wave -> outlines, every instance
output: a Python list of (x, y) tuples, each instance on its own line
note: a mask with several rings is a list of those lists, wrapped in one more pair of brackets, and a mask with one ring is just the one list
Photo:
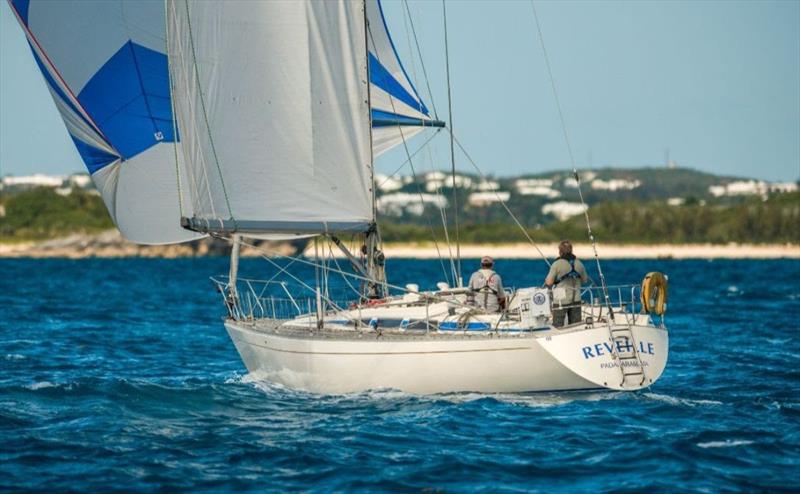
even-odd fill
[(724, 441), (713, 441), (707, 442), (697, 443), (697, 446), (704, 449), (713, 448), (723, 448), (741, 446), (753, 444), (755, 443), (755, 441), (747, 440), (733, 440), (729, 439)]
[(37, 390), (41, 389), (61, 387), (62, 385), (58, 384), (48, 381), (42, 381), (38, 382), (35, 382), (29, 385), (26, 385), (25, 388), (32, 390)]

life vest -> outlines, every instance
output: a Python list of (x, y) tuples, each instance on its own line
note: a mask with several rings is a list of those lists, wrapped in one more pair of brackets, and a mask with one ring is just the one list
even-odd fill
[(497, 275), (493, 270), (487, 279), (482, 272), (478, 271), (478, 273), (483, 281), (483, 286), (479, 288), (476, 287), (472, 288), (472, 292), (477, 293), (483, 293), (483, 306), (484, 308), (488, 307), (488, 300), (489, 294), (494, 295), (499, 300), (498, 291), (490, 285), (491, 281)]
[(557, 277), (554, 281), (554, 285), (556, 285), (568, 278), (573, 278), (581, 279), (581, 275), (575, 268), (575, 264), (576, 258), (574, 257), (568, 260), (571, 270), (563, 276)]
[(643, 278), (641, 293), (641, 301), (644, 312), (661, 316), (666, 312), (668, 293), (668, 281), (667, 276), (659, 272), (650, 272)]

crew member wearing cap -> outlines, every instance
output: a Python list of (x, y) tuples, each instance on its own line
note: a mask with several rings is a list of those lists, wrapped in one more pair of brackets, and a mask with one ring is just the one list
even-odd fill
[(493, 313), (498, 312), (505, 307), (506, 298), (500, 275), (493, 270), (494, 260), (488, 256), (484, 256), (481, 260), (481, 268), (472, 275), (469, 282), (469, 298), (475, 306), (481, 308), (487, 312)]
[(581, 290), (582, 284), (590, 280), (583, 264), (573, 253), (573, 247), (570, 241), (564, 240), (559, 245), (559, 257), (551, 266), (545, 281), (545, 285), (553, 288), (553, 325), (557, 327), (564, 326), (566, 319), (570, 325), (581, 321)]

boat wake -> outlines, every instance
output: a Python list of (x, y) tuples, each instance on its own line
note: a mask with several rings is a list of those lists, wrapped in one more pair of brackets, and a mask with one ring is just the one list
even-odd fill
[(705, 406), (715, 406), (724, 405), (724, 403), (716, 400), (707, 400), (703, 399), (695, 400), (686, 398), (682, 398), (661, 394), (648, 392), (641, 395), (652, 400), (666, 403), (671, 405), (692, 407)]
[(412, 399), (416, 401), (434, 403), (463, 404), (486, 400), (504, 404), (536, 408), (545, 408), (563, 406), (578, 402), (593, 402), (617, 399), (625, 394), (611, 391), (578, 391), (523, 393), (485, 393), (473, 392), (421, 395), (390, 388), (373, 389), (360, 392), (331, 395), (324, 395), (288, 387), (272, 381), (269, 373), (262, 371), (256, 371), (242, 375), (237, 373), (225, 380), (225, 384), (243, 384), (248, 385), (267, 395), (274, 395), (316, 398), (323, 397), (336, 402), (365, 400), (370, 401), (395, 401)]

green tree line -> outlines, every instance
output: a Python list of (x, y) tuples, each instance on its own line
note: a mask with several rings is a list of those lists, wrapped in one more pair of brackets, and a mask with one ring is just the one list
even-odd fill
[(114, 227), (101, 198), (97, 195), (75, 188), (72, 193), (64, 196), (56, 193), (54, 189), (39, 187), (24, 192), (4, 197), (0, 202), (5, 214), (0, 217), (0, 238), (6, 240), (36, 240), (47, 239), (74, 233), (89, 233), (102, 231)]
[[(601, 241), (613, 243), (800, 243), (800, 192), (772, 195), (766, 200), (754, 197), (735, 203), (702, 203), (692, 200), (681, 206), (668, 206), (662, 201), (642, 201), (605, 202), (594, 205), (590, 210), (593, 231)], [(63, 197), (50, 188), (36, 188), (0, 198), (0, 205), (6, 214), (0, 215), (0, 237), (4, 240), (39, 240), (80, 232), (93, 233), (114, 227), (100, 196), (77, 189)], [(487, 220), (483, 217), (468, 215), (461, 218), (459, 234), (461, 243), (500, 243), (525, 241), (523, 234), (510, 218)], [(381, 219), (382, 238), (388, 242), (430, 242), (433, 234), (440, 242), (445, 238), (441, 225), (434, 216), (431, 225), (394, 222), (386, 217)], [(578, 242), (587, 238), (583, 215), (526, 230), (536, 241), (553, 242), (567, 237)], [(456, 236), (451, 227), (450, 236), (452, 242)]]
[[(669, 206), (663, 201), (638, 202), (632, 201), (598, 203), (589, 210), (593, 234), (606, 243), (718, 243), (800, 243), (800, 192), (773, 195), (765, 201), (755, 197), (733, 204), (703, 204), (692, 200), (681, 206)], [(460, 240), (464, 243), (491, 243), (518, 242), (526, 240), (519, 228), (511, 222), (477, 222), (465, 217), (460, 229)], [(584, 216), (580, 215), (564, 221), (554, 222), (541, 227), (526, 229), (535, 241), (552, 242), (567, 238), (577, 241), (588, 240)], [(433, 231), (438, 240), (444, 240), (442, 225), (426, 226), (381, 222), (382, 237), (386, 242), (431, 241)], [(450, 231), (451, 242), (455, 234)]]

